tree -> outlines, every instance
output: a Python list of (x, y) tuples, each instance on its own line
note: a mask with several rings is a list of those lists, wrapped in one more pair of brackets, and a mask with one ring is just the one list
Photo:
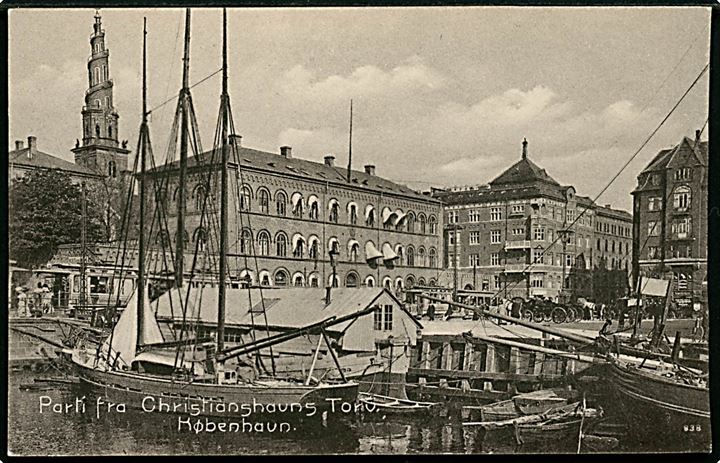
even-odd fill
[[(23, 177), (13, 180), (9, 193), (9, 237), (10, 257), (18, 261), (20, 266), (33, 268), (47, 263), (56, 251), (58, 245), (81, 242), (82, 224), (82, 185), (74, 184), (68, 174), (59, 170), (36, 170)], [(88, 196), (86, 207), (86, 242), (95, 242), (103, 239), (106, 231), (103, 222), (102, 208)]]

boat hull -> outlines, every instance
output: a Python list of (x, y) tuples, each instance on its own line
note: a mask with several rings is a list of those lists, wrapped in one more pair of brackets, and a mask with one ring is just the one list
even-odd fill
[(710, 403), (709, 389), (683, 384), (664, 378), (655, 373), (645, 372), (631, 365), (611, 360), (609, 366), (609, 377), (629, 426), (629, 431), (638, 443), (649, 448), (666, 448), (676, 450), (698, 451), (709, 450), (711, 445)]
[(357, 383), (332, 384), (311, 386), (280, 381), (259, 381), (247, 384), (224, 385), (207, 383), (190, 383), (130, 372), (104, 371), (75, 363), (80, 380), (91, 387), (108, 401), (116, 404), (123, 403), (126, 407), (151, 412), (235, 418), (266, 414), (297, 416), (299, 418), (319, 416), (325, 411), (344, 413), (355, 405), (358, 393)]

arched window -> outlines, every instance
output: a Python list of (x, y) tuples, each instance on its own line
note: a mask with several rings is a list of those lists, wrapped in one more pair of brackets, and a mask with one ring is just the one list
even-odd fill
[(288, 240), (287, 236), (282, 232), (281, 232), (276, 235), (275, 239), (276, 245), (276, 255), (280, 257), (287, 257)]
[(419, 233), (424, 234), (426, 233), (426, 218), (424, 214), (420, 214), (418, 217)]
[(207, 238), (206, 233), (204, 229), (199, 226), (195, 231), (193, 237), (193, 242), (196, 246), (199, 251), (204, 251), (206, 246)]
[(195, 209), (198, 211), (202, 211), (204, 205), (205, 199), (205, 190), (202, 185), (198, 185), (195, 189), (193, 195), (194, 195)]
[(115, 162), (111, 160), (111, 161), (108, 162), (108, 176), (114, 178), (116, 177), (116, 169)]
[(274, 276), (275, 286), (287, 286), (289, 277), (288, 278), (288, 273), (284, 270), (282, 269), (278, 269), (280, 270), (277, 270)]
[(437, 219), (434, 215), (429, 217), (429, 233), (433, 235), (437, 234)]
[(355, 272), (351, 272), (346, 275), (345, 282), (345, 287), (347, 287), (354, 288), (358, 286), (358, 276)]
[(309, 284), (310, 287), (317, 288), (319, 283), (319, 280), (317, 275), (313, 274), (308, 278)]
[(286, 216), (287, 200), (287, 195), (282, 191), (278, 191), (275, 196), (276, 206), (276, 211), (278, 216)]
[(252, 232), (248, 229), (243, 229), (241, 234), (240, 247), (240, 254), (251, 254), (252, 250)]
[(243, 185), (241, 189), (240, 200), (240, 207), (241, 211), (246, 211), (244, 212), (250, 211), (251, 207), (252, 193), (250, 189), (247, 185)]
[(258, 239), (259, 255), (264, 256), (269, 255), (270, 237), (269, 232), (263, 230), (258, 233)]
[(359, 253), (359, 242), (355, 242), (350, 245), (349, 254), (349, 260), (352, 262), (357, 262), (358, 257)]
[(391, 290), (392, 288), (392, 281), (390, 277), (385, 277), (383, 280), (383, 287), (386, 289)]
[(269, 191), (263, 188), (263, 189), (258, 190), (258, 200), (259, 204), (260, 212), (264, 214), (269, 214), (269, 206), (270, 196)]
[(425, 266), (425, 249), (424, 247), (420, 247), (417, 252), (417, 265), (423, 267)]
[(685, 211), (690, 209), (691, 203), (691, 197), (692, 193), (690, 188), (685, 186), (680, 186), (675, 189), (673, 195), (673, 204), (674, 210), (679, 211)]
[(366, 277), (364, 283), (365, 286), (368, 287), (375, 287), (375, 281), (374, 277), (370, 275), (371, 276)]
[(309, 218), (312, 220), (318, 220), (319, 216), (319, 207), (318, 202), (317, 200), (309, 204)]
[(302, 258), (304, 254), (305, 246), (305, 242), (304, 238), (300, 237), (294, 237), (293, 240), (294, 241), (293, 246), (294, 246), (293, 251), (293, 257), (298, 258)]
[(108, 126), (108, 138), (112, 139), (113, 138), (112, 127), (113, 126)]
[(102, 67), (102, 72), (101, 76), (103, 80), (107, 80), (108, 75), (107, 73), (107, 69), (106, 65), (103, 64)]
[(93, 85), (97, 85), (100, 81), (100, 71), (99, 67), (95, 67), (94, 70), (94, 81)]
[(418, 285), (421, 286), (425, 286), (426, 284), (425, 278), (421, 277), (418, 280)]
[(318, 241), (319, 240), (315, 239), (314, 240), (310, 240), (310, 242), (308, 252), (308, 257), (313, 260), (317, 260), (318, 258)]
[(403, 265), (404, 263), (404, 250), (402, 245), (397, 245), (395, 251), (398, 257), (397, 262), (398, 265)]
[(408, 246), (406, 250), (406, 257), (407, 265), (410, 266), (414, 266), (415, 264), (414, 253), (414, 249), (412, 246)]
[(270, 286), (271, 284), (269, 272), (265, 270), (264, 270), (260, 272), (260, 282), (261, 286)]
[(370, 204), (366, 209), (366, 226), (370, 227), (374, 227), (375, 226), (376, 218), (375, 216), (376, 212), (374, 208)]
[(330, 213), (329, 214), (329, 221), (334, 223), (338, 223), (339, 217), (339, 205), (337, 201), (338, 200), (331, 200), (329, 208)]
[(301, 287), (304, 286), (304, 277), (302, 273), (298, 272), (293, 276), (293, 286), (297, 287)]
[(352, 226), (357, 224), (357, 206), (353, 203), (351, 203), (348, 207), (348, 216), (349, 222)]
[(437, 266), (437, 254), (435, 248), (431, 248), (428, 255), (429, 265), (429, 267), (434, 268), (438, 267)]
[[(98, 138), (100, 138), (100, 128), (99, 124), (96, 124), (95, 129), (97, 139)], [(98, 101), (98, 107), (99, 105), (99, 100), (95, 100)]]
[(415, 231), (415, 217), (413, 213), (412, 212), (408, 212), (406, 222), (407, 232), (412, 233), (416, 232)]

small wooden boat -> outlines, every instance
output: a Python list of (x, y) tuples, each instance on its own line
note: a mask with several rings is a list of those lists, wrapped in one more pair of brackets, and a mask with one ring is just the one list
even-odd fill
[(566, 404), (579, 398), (579, 392), (560, 388), (556, 388), (530, 392), (516, 395), (510, 399), (487, 405), (477, 406), (467, 406), (463, 407), (463, 419), (470, 421), (481, 421), (485, 422), (506, 420), (522, 416), (532, 415), (544, 413), (552, 409)]
[(406, 414), (425, 413), (438, 406), (440, 404), (433, 402), (424, 402), (398, 398), (362, 392), (358, 394), (358, 401), (366, 406), (367, 411), (374, 410), (373, 412)]

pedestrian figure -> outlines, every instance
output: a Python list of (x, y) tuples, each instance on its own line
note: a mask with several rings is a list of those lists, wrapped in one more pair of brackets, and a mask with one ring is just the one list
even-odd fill
[(427, 314), (429, 318), (429, 320), (433, 321), (435, 317), (435, 308), (434, 304), (430, 304), (428, 308)]

